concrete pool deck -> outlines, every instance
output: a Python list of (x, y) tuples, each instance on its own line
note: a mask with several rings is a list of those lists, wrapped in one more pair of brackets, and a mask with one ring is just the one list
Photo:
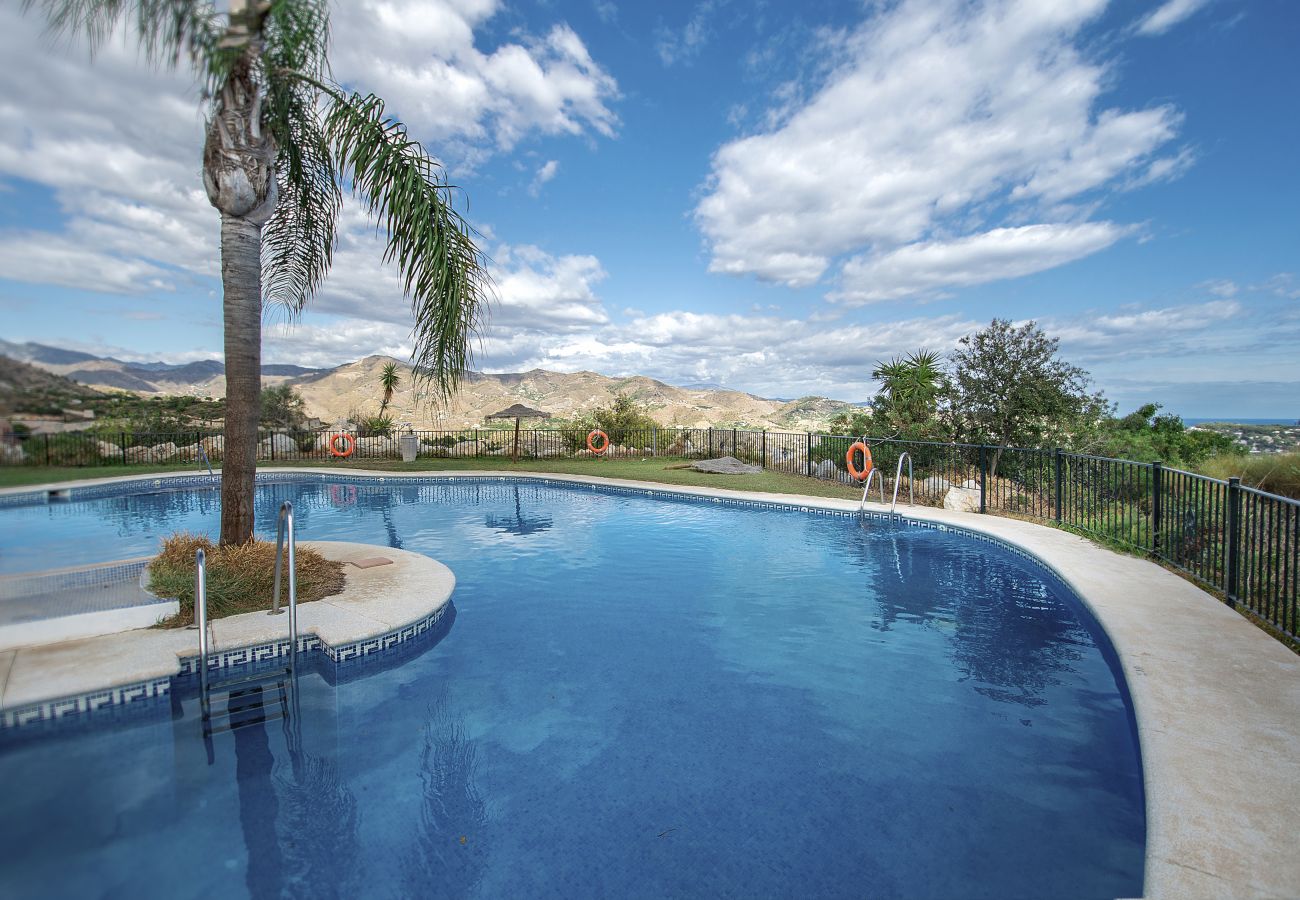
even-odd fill
[[(0, 714), (61, 698), (181, 674), (183, 659), (198, 657), (198, 631), (190, 628), (138, 628), (130, 631), (17, 648), (0, 652)], [(330, 647), (348, 645), (394, 632), (431, 616), (450, 602), (456, 576), (444, 565), (424, 555), (397, 549), (347, 542), (303, 540), (298, 546), (315, 548), (328, 558), (350, 564), (381, 556), (392, 563), (361, 568), (347, 564), (345, 589), (339, 594), (298, 606), (299, 635), (313, 635)], [(210, 654), (287, 640), (287, 616), (257, 611), (209, 621)]]
[[(1300, 833), (1300, 657), (1194, 584), (1148, 560), (1112, 552), (1075, 535), (1044, 525), (994, 516), (899, 505), (899, 515), (987, 535), (1029, 551), (1068, 583), (1093, 613), (1114, 645), (1131, 695), (1141, 749), (1146, 797), (1147, 833), (1144, 894), (1150, 897), (1300, 897), (1300, 854), (1295, 853), (1295, 836)], [(378, 477), (396, 483), (408, 477), (522, 479), (601, 485), (701, 497), (714, 497), (846, 512), (858, 509), (858, 501), (682, 486), (595, 477), (523, 472), (398, 472), (313, 468), (272, 469), (275, 475), (307, 474), (314, 478)], [(130, 477), (7, 489), (0, 494), (73, 489), (141, 478)], [(0, 654), (0, 684), (6, 707), (15, 675), (16, 659)], [(148, 491), (156, 478), (164, 484), (168, 476), (150, 476), (140, 487)], [(887, 508), (871, 502), (870, 511), (887, 513)], [(379, 570), (349, 570), (350, 582), (357, 574)]]

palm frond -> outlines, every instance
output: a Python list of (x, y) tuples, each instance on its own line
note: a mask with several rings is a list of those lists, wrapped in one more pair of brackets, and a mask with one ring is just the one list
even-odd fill
[(23, 0), (24, 11), (39, 7), (53, 33), (88, 39), (92, 53), (109, 37), (120, 23), (125, 23), (139, 40), (146, 56), (153, 63), (175, 68), (185, 56), (198, 72), (206, 76), (216, 55), (217, 42), (221, 32), (220, 18), (209, 0)]
[(472, 361), (470, 339), (481, 323), (492, 288), (485, 260), (474, 241), (475, 231), (452, 205), (444, 170), (408, 135), (404, 124), (386, 115), (383, 101), (373, 95), (336, 93), (326, 115), (324, 126), (340, 170), (351, 176), (354, 189), (387, 234), (384, 260), (397, 262), (415, 316), (413, 361), (416, 380), (430, 380), (442, 396), (449, 396)]
[(277, 149), (276, 174), (279, 201), (263, 232), (262, 255), (264, 297), (271, 303), (281, 305), (291, 313), (298, 313), (317, 291), (332, 263), (341, 198), (334, 160), (320, 118), (316, 81), (324, 72), (329, 29), (327, 4), (318, 0), (286, 0), (272, 4), (263, 26), (264, 47), (260, 58), (265, 86), (264, 121)]

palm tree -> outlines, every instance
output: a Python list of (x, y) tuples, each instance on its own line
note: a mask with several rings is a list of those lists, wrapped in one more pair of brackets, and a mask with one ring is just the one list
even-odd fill
[(383, 389), (383, 397), (381, 401), (380, 416), (384, 414), (391, 401), (393, 394), (401, 379), (397, 371), (397, 363), (389, 362), (384, 365), (381, 371), (380, 382)]
[(472, 229), (454, 206), (444, 172), (374, 95), (346, 91), (329, 80), (327, 65), (329, 24), (326, 0), (229, 0), (229, 15), (218, 13), (212, 0), (25, 0), (25, 8), (39, 7), (55, 32), (87, 36), (92, 52), (121, 24), (134, 33), (150, 61), (172, 68), (187, 63), (204, 86), (207, 126), (202, 158), (204, 187), (221, 220), (221, 265), (227, 393), (222, 494), (221, 544), (241, 543), (252, 537), (261, 364), (261, 322), (264, 303), (282, 304), (296, 314), (313, 298), (330, 268), (343, 187), (348, 184), (386, 231), (385, 261), (396, 261), (414, 312), (414, 370), (444, 397), (451, 392), (470, 364), (469, 338), (480, 323), (492, 287)]
[(944, 385), (945, 374), (942, 365), (942, 356), (934, 351), (920, 350), (903, 357), (897, 357), (888, 362), (878, 362), (871, 376), (881, 381), (880, 399), (875, 406), (895, 425), (922, 424), (931, 420), (937, 411), (938, 401)]

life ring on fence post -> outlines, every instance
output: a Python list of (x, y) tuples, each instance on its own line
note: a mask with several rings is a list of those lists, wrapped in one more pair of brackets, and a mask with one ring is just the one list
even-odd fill
[[(848, 448), (846, 455), (846, 464), (849, 474), (856, 480), (861, 481), (867, 478), (872, 470), (874, 465), (870, 448), (862, 441), (857, 441)], [(864, 459), (863, 469), (859, 470), (854, 466), (854, 453), (860, 449)]]
[[(329, 449), (332, 455), (336, 457), (347, 458), (353, 454), (355, 447), (355, 440), (350, 434), (341, 432), (332, 435), (329, 441)], [(345, 445), (345, 449), (340, 449), (339, 444), (341, 440)]]
[[(588, 433), (586, 443), (589, 450), (597, 455), (602, 455), (609, 447), (609, 439), (605, 432), (598, 429)], [(595, 442), (598, 437), (604, 441), (598, 447), (595, 444)]]

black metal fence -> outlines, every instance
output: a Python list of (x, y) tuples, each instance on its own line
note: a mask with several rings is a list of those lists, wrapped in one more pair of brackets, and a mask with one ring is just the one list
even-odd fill
[[(1236, 478), (1224, 481), (1160, 465), (1050, 450), (868, 438), (875, 466), (880, 470), (886, 495), (915, 496), (916, 502), (1051, 521), (1147, 553), (1175, 567), (1278, 630), (1296, 639), (1300, 626), (1300, 502), (1242, 486)], [(844, 461), (855, 436), (716, 428), (612, 430), (603, 457), (691, 459), (731, 455), (773, 471), (856, 484)], [(258, 458), (265, 461), (318, 460), (342, 464), (414, 454), (421, 458), (476, 458), (512, 456), (516, 450), (513, 430), (466, 429), (380, 434), (297, 431), (266, 432), (260, 436)], [(78, 466), (220, 462), (225, 443), (219, 433), (192, 432), (160, 434), (94, 431), (8, 438), (0, 446), (0, 465)], [(519, 433), (517, 452), (531, 459), (594, 457), (583, 431), (530, 428)], [(898, 466), (905, 453), (910, 466)]]

